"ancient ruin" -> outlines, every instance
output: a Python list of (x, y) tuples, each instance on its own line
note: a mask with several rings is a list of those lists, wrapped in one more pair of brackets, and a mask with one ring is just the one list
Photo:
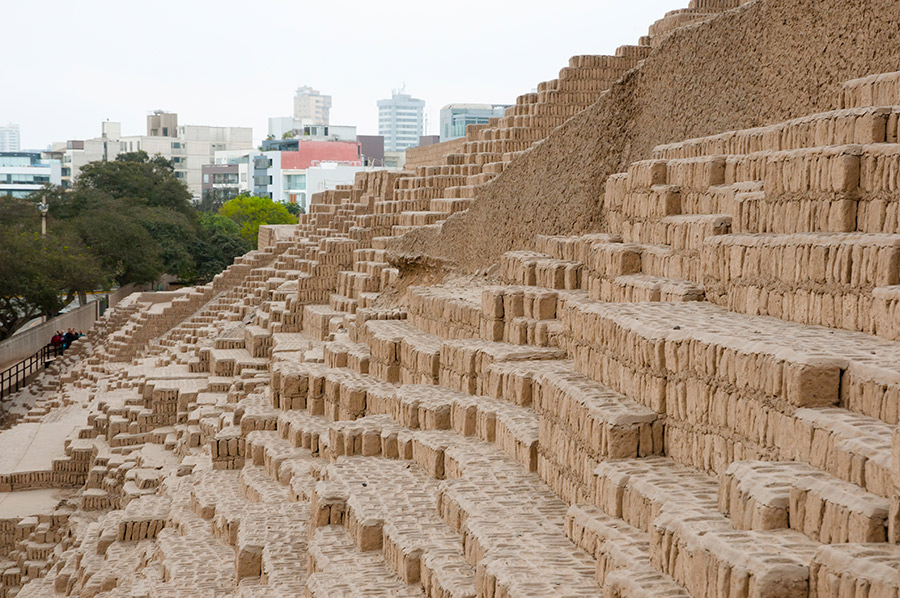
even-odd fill
[(898, 598), (900, 558), (900, 71), (900, 13), (894, 1), (694, 0), (652, 25), (648, 36), (610, 56), (579, 56), (487, 127), (470, 127), (464, 143), (409, 156), (414, 171), (359, 174), (354, 186), (318, 195), (300, 225), (262, 228), (259, 249), (240, 258), (209, 285), (170, 293), (134, 294), (110, 311), (91, 333), (4, 407), (6, 428), (0, 438), (0, 598), (65, 596), (117, 598), (198, 597), (658, 598)]

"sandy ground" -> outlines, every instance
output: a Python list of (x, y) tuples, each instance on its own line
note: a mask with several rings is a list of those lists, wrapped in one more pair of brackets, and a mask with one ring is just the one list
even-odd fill
[(0, 518), (25, 517), (53, 511), (63, 498), (60, 489), (43, 489), (37, 490), (6, 493), (0, 493)]
[(0, 433), (0, 473), (8, 473), (41, 470), (50, 470), (53, 459), (64, 455), (64, 440), (76, 428), (87, 423), (87, 412), (77, 405), (54, 413), (53, 421), (38, 423), (21, 423)]

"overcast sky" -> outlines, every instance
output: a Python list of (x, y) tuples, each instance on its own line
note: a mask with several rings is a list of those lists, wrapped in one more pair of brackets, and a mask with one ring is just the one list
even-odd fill
[(634, 44), (664, 12), (686, 6), (689, 0), (540, 0), (498, 1), (474, 0), (389, 2), (269, 0), (155, 0), (149, 3), (130, 0), (0, 0), (0, 19), (3, 23), (4, 75), (0, 98), (0, 124), (19, 123), (23, 148), (42, 149), (51, 142), (99, 136), (101, 120), (121, 121), (123, 135), (144, 135), (146, 115), (155, 108), (178, 112), (180, 124), (252, 126), (255, 140), (265, 137), (268, 117), (291, 115), (293, 90), (304, 83), (333, 96), (331, 124), (357, 125), (359, 134), (377, 134), (377, 102), (405, 83), (408, 94), (425, 100), (429, 134), (437, 134), (440, 107), (449, 103), (513, 103), (517, 95), (533, 90), (539, 81), (555, 78), (572, 54), (611, 54), (619, 45)]

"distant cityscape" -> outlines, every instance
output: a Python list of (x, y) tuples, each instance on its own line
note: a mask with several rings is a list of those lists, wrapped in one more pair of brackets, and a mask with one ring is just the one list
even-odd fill
[(70, 188), (86, 164), (100, 160), (114, 160), (122, 153), (143, 151), (152, 156), (160, 155), (171, 161), (176, 175), (190, 190), (195, 202), (205, 199), (225, 201), (242, 194), (251, 194), (306, 208), (312, 194), (352, 183), (357, 172), (369, 169), (401, 169), (406, 165), (406, 150), (464, 138), (468, 125), (487, 125), (492, 118), (502, 117), (508, 105), (462, 103), (446, 105), (440, 110), (439, 135), (425, 135), (425, 101), (414, 97), (403, 88), (393, 90), (390, 98), (378, 100), (378, 135), (358, 135), (356, 126), (331, 124), (332, 97), (306, 85), (296, 88), (291, 115), (269, 117), (267, 137), (255, 148), (252, 128), (179, 124), (178, 113), (158, 110), (147, 115), (145, 135), (123, 135), (121, 122), (101, 122), (99, 137), (54, 142), (44, 150), (22, 150), (20, 126), (12, 123), (0, 127), (0, 195), (25, 197), (47, 184)]

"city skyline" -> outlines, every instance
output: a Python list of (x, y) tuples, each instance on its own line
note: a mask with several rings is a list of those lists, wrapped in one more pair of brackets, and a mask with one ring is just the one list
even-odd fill
[[(572, 54), (612, 54), (617, 46), (635, 43), (665, 11), (681, 7), (680, 0), (645, 0), (640, 16), (623, 4), (605, 0), (586, 7), (575, 1), (556, 2), (552, 12), (537, 2), (520, 2), (497, 6), (465, 0), (459, 3), (460, 13), (480, 16), (460, 22), (430, 3), (406, 13), (388, 12), (373, 4), (351, 2), (352, 10), (274, 2), (258, 6), (248, 15), (245, 5), (234, 2), (157, 3), (158, 13), (176, 17), (179, 43), (134, 44), (133, 40), (158, 33), (159, 22), (128, 4), (93, 0), (73, 13), (60, 0), (50, 0), (40, 6), (24, 3), (5, 8), (12, 22), (41, 22), (43, 37), (66, 40), (66, 62), (60, 63), (60, 54), (45, 52), (29, 58), (29, 67), (58, 76), (37, 78), (0, 97), (0, 122), (18, 122), (22, 131), (22, 148), (43, 149), (51, 142), (97, 137), (99, 121), (121, 121), (123, 134), (142, 134), (147, 113), (160, 109), (177, 112), (184, 122), (208, 125), (252, 127), (255, 143), (266, 137), (268, 116), (290, 114), (295, 88), (305, 84), (333, 97), (330, 123), (357, 126), (359, 134), (378, 134), (377, 101), (405, 84), (408, 93), (426, 101), (427, 134), (437, 134), (440, 108), (449, 103), (513, 103), (518, 95), (531, 91), (539, 81), (554, 78)], [(27, 28), (13, 28), (5, 41), (11, 47), (26, 47), (33, 42)], [(333, 23), (335, 28), (302, 27), (303, 22)]]

